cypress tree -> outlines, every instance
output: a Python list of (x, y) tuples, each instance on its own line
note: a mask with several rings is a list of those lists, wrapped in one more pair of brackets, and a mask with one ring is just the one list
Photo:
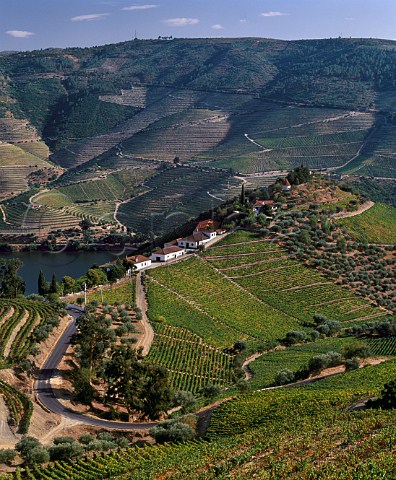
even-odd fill
[(242, 187), (240, 200), (242, 205), (245, 205), (245, 186), (246, 185), (242, 184)]
[(38, 280), (38, 294), (43, 296), (47, 294), (48, 292), (48, 285), (46, 281), (45, 276), (42, 270), (40, 270)]
[(57, 283), (55, 274), (52, 275), (51, 285), (49, 291), (49, 293), (55, 293), (55, 295), (58, 291), (58, 285)]

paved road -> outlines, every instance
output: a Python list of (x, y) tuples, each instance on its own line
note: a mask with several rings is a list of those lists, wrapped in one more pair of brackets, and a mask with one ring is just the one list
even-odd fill
[(148, 429), (156, 425), (156, 422), (148, 423), (126, 423), (122, 422), (101, 420), (77, 413), (66, 407), (56, 398), (51, 385), (51, 379), (56, 374), (57, 368), (69, 345), (71, 336), (76, 332), (75, 319), (83, 312), (83, 308), (73, 305), (68, 305), (67, 309), (73, 319), (62, 334), (51, 353), (45, 362), (34, 385), (36, 396), (41, 404), (50, 411), (67, 418), (86, 424), (109, 429), (120, 429), (135, 430)]

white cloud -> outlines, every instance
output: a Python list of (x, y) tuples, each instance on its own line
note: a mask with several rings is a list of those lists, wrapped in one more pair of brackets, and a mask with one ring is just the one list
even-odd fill
[(210, 27), (215, 30), (221, 30), (225, 28), (220, 24), (215, 24)]
[(109, 15), (108, 13), (103, 13), (99, 14), (91, 14), (76, 16), (71, 18), (71, 21), (75, 22), (80, 21), (88, 21), (99, 20), (103, 19)]
[(284, 13), (280, 12), (269, 11), (269, 12), (260, 13), (260, 16), (267, 17), (274, 17), (290, 15), (288, 13)]
[(35, 33), (27, 31), (15, 30), (10, 30), (5, 33), (15, 38), (27, 38), (33, 35), (35, 35)]
[(240, 23), (245, 23), (248, 21), (245, 19), (240, 19)]
[(199, 19), (195, 18), (187, 18), (183, 17), (181, 18), (173, 18), (165, 20), (164, 23), (169, 26), (178, 27), (186, 26), (190, 25), (194, 25), (199, 23)]
[(133, 5), (122, 8), (122, 10), (128, 11), (145, 10), (146, 10), (158, 7), (158, 5), (152, 4), (147, 4), (143, 5)]

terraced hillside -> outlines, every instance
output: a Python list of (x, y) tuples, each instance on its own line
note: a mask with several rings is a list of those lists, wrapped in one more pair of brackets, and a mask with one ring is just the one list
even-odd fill
[(117, 218), (121, 223), (130, 227), (135, 231), (139, 231), (147, 233), (151, 232), (157, 235), (174, 229), (200, 213), (220, 204), (228, 197), (235, 195), (235, 191), (232, 187), (236, 184), (229, 174), (207, 169), (180, 167), (176, 167), (160, 171), (143, 184), (149, 191), (122, 204), (118, 209)]
[(394, 361), (368, 368), (356, 370), (340, 376), (332, 377), (312, 385), (293, 389), (259, 392), (238, 396), (234, 400), (226, 402), (214, 411), (209, 428), (210, 441), (203, 441), (130, 448), (96, 456), (27, 467), (26, 473), (19, 472), (15, 475), (3, 475), (2, 480), (11, 480), (15, 478), (48, 479), (72, 479), (81, 480), (93, 476), (99, 479), (122, 477), (138, 480), (148, 478), (158, 479), (169, 477), (176, 479), (193, 478), (199, 480), (237, 478), (243, 480), (254, 478), (278, 478), (282, 480), (299, 478), (336, 479), (346, 480), (355, 477), (365, 480), (376, 478), (392, 478), (396, 473), (394, 459), (394, 440), (395, 434), (393, 410), (366, 410), (356, 411), (352, 408), (359, 400), (378, 394), (383, 383), (396, 372)]
[(3, 369), (5, 365), (13, 365), (28, 356), (31, 348), (37, 341), (35, 329), (46, 325), (50, 317), (56, 315), (56, 310), (48, 304), (25, 300), (6, 300), (2, 299), (0, 302), (0, 365)]
[(386, 124), (376, 129), (365, 146), (362, 150), (361, 155), (348, 165), (341, 169), (341, 173), (365, 176), (370, 177), (379, 177), (392, 179), (396, 177), (396, 125)]
[(205, 253), (205, 259), (209, 265), (231, 281), (237, 284), (263, 301), (285, 313), (298, 319), (301, 323), (312, 321), (313, 315), (318, 313), (343, 323), (358, 322), (382, 318), (388, 315), (386, 311), (372, 306), (369, 302), (355, 295), (349, 290), (342, 288), (313, 269), (308, 269), (292, 258), (288, 253), (273, 242), (258, 239), (256, 234), (242, 231), (231, 235)]
[(367, 301), (355, 295), (350, 291), (335, 284), (312, 269), (308, 269), (275, 244), (259, 238), (253, 233), (240, 231), (228, 236), (216, 245), (206, 251), (203, 258), (191, 258), (179, 264), (150, 271), (149, 275), (151, 279), (148, 292), (151, 318), (162, 316), (172, 325), (188, 328), (213, 345), (228, 346), (241, 337), (256, 341), (270, 341), (280, 339), (289, 331), (311, 323), (315, 314), (321, 314), (346, 326), (373, 319), (380, 320), (388, 315), (387, 311), (374, 307)]
[[(128, 42), (86, 49), (49, 50), (8, 55), (0, 57), (0, 142), (1, 200), (16, 196), (33, 185), (47, 186), (63, 169), (37, 180), (36, 172), (51, 167), (47, 158), (67, 170), (51, 188), (57, 188), (53, 197), (43, 196), (44, 206), (64, 209), (63, 214), (112, 222), (117, 203), (137, 194), (121, 196), (110, 175), (115, 171), (135, 168), (137, 162), (150, 168), (163, 162), (173, 163), (176, 156), (183, 163), (195, 163), (250, 175), (291, 169), (302, 164), (312, 169), (340, 170), (344, 173), (389, 178), (394, 178), (393, 161), (395, 153), (394, 134), (394, 42), (381, 40), (336, 39), (289, 42), (265, 39), (175, 39), (170, 42), (152, 40)], [(152, 229), (141, 224), (140, 211), (154, 212), (150, 194), (121, 206), (118, 216), (120, 222), (135, 229)], [(86, 188), (86, 193), (71, 193), (72, 202), (57, 192), (59, 187), (98, 179), (98, 170), (107, 177), (98, 195), (97, 188)], [(190, 198), (183, 192), (182, 205), (192, 202), (197, 193), (193, 187)], [(175, 206), (166, 199), (166, 215)], [(222, 192), (224, 185), (220, 179), (217, 189)], [(208, 192), (214, 190), (210, 178)], [(18, 171), (11, 168), (11, 163), (18, 166)], [(201, 206), (206, 209), (209, 203), (204, 201)]]
[(369, 209), (357, 216), (343, 219), (339, 223), (352, 233), (353, 237), (362, 242), (394, 245), (396, 242), (396, 208), (386, 205), (377, 203)]
[(83, 218), (87, 218), (94, 223), (104, 222), (109, 223), (115, 223), (114, 217), (117, 206), (122, 202), (140, 194), (146, 190), (142, 185), (143, 181), (155, 173), (155, 169), (149, 165), (141, 165), (136, 167), (114, 171), (91, 175), (91, 179), (49, 189), (35, 196), (34, 201), (48, 210), (56, 210), (58, 215), (71, 216), (78, 219), (76, 224)]
[(232, 380), (232, 374), (233, 356), (213, 347), (212, 345), (204, 343), (201, 337), (183, 328), (158, 323), (154, 323), (155, 333), (154, 342), (147, 358), (156, 364), (166, 367), (169, 373), (171, 385), (178, 390), (196, 393), (209, 383), (227, 386)]
[(2, 199), (14, 196), (24, 191), (28, 190), (28, 178), (31, 173), (44, 168), (50, 168), (51, 164), (44, 159), (48, 157), (48, 148), (41, 142), (34, 142), (29, 144), (23, 143), (13, 144), (0, 142), (0, 171), (1, 175), (0, 182), (0, 199)]
[(374, 120), (373, 115), (348, 111), (297, 107), (293, 106), (286, 107), (269, 104), (255, 105), (255, 110), (245, 113), (243, 117), (232, 118), (232, 126), (226, 139), (220, 146), (211, 152), (211, 156), (217, 159), (212, 165), (248, 173), (273, 170), (290, 169), (303, 164), (312, 169), (331, 168), (339, 167), (353, 158), (360, 150)]

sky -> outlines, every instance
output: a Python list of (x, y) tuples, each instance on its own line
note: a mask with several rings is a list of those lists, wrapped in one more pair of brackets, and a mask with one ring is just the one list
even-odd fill
[(159, 36), (188, 37), (262, 37), (288, 40), (339, 37), (396, 39), (396, 0), (140, 0), (0, 0), (0, 50), (30, 50), (55, 47), (83, 47), (113, 43), (130, 40), (136, 36), (141, 39), (155, 38)]

